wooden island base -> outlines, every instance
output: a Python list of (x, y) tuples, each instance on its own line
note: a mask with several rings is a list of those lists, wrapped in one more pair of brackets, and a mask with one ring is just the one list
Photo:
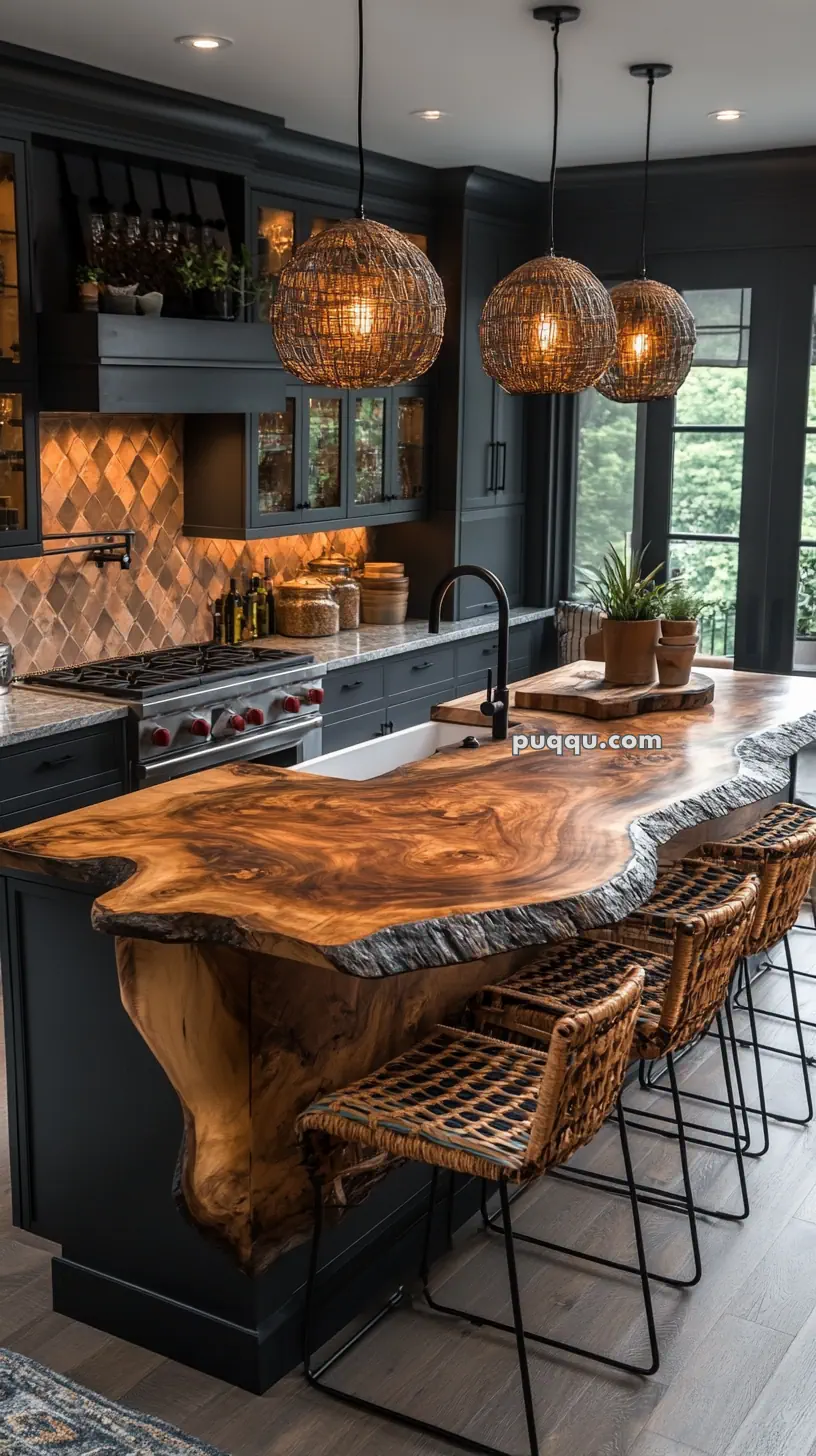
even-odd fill
[[(192, 1221), (227, 1245), (247, 1273), (259, 1274), (273, 1259), (308, 1236), (312, 1220), (312, 1195), (294, 1131), (295, 1118), (319, 1094), (354, 1081), (416, 1043), (437, 1023), (457, 1014), (476, 989), (508, 974), (524, 959), (525, 951), (376, 981), (344, 976), (329, 968), (211, 945), (199, 946), (121, 939), (116, 944), (122, 1003), (179, 1097), (184, 1117), (184, 1138), (178, 1165), (177, 1193)], [(350, 1188), (336, 1187), (331, 1194), (336, 1205), (354, 1198), (354, 1175), (349, 1168)]]

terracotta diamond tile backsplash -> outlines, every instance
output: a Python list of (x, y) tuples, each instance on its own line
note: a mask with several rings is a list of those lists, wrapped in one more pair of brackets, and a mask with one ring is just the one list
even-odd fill
[(263, 569), (264, 557), (271, 557), (276, 583), (293, 575), (327, 544), (361, 560), (373, 549), (372, 534), (361, 528), (251, 542), (185, 538), (181, 533), (183, 504), (182, 420), (168, 416), (45, 416), (40, 421), (43, 534), (134, 529), (133, 563), (128, 572), (115, 565), (101, 569), (82, 555), (0, 562), (0, 636), (14, 645), (16, 672), (38, 672), (100, 658), (209, 639), (212, 630), (208, 602), (227, 589), (230, 575), (244, 578)]

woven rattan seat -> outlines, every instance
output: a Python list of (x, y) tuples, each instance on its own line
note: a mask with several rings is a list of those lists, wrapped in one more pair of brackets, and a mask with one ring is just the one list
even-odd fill
[(816, 812), (805, 807), (784, 803), (774, 808), (750, 829), (727, 840), (710, 842), (701, 846), (699, 852), (704, 858), (744, 874), (753, 872), (761, 877), (755, 920), (746, 950), (749, 955), (766, 951), (782, 940), (795, 924), (803, 902), (808, 896), (816, 867)]
[(324, 1133), (349, 1143), (359, 1143), (401, 1157), (483, 1178), (525, 1181), (550, 1166), (562, 1162), (596, 1134), (617, 1099), (629, 1060), (644, 976), (629, 957), (629, 973), (611, 993), (586, 1010), (553, 1019), (548, 1047), (525, 1049), (500, 1040), (455, 1028), (439, 1027), (422, 1042), (361, 1081), (314, 1102), (298, 1119), (298, 1134)]
[(555, 1016), (591, 1004), (592, 997), (607, 995), (620, 983), (633, 954), (647, 975), (633, 1049), (637, 1057), (650, 1061), (689, 1043), (710, 1025), (725, 1001), (734, 967), (743, 952), (756, 904), (758, 882), (754, 876), (743, 877), (700, 862), (688, 862), (660, 876), (653, 896), (641, 910), (606, 932), (611, 940), (582, 937), (547, 949), (535, 961), (500, 984), (484, 988), (470, 1008), (475, 1024), (520, 1031), (525, 1024), (542, 1034)]

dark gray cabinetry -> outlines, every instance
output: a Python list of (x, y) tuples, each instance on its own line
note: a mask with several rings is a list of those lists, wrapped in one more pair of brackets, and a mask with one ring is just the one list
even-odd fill
[(526, 259), (525, 235), (473, 218), (468, 218), (465, 231), (466, 283), (464, 349), (463, 431), (461, 473), (461, 508), (466, 511), (491, 505), (504, 506), (524, 500), (525, 491), (525, 398), (506, 394), (483, 370), (479, 345), (479, 322), (485, 301), (496, 284)]
[(126, 792), (128, 786), (125, 729), (125, 720), (118, 721), (13, 745), (0, 751), (0, 832), (102, 801)]
[[(421, 651), (329, 672), (325, 680), (323, 751), (328, 753), (429, 720), (432, 706), (486, 687), (488, 668), (495, 672), (499, 637), (493, 634), (466, 639), (455, 644), (433, 643), (429, 634), (429, 645)], [(521, 625), (511, 630), (510, 681), (522, 679), (537, 669), (542, 635), (540, 623)]]
[[(462, 562), (486, 567), (495, 573), (505, 586), (512, 607), (522, 605), (524, 580), (524, 507), (506, 510), (481, 512), (463, 517), (461, 522), (460, 553)], [(466, 577), (459, 582), (459, 614), (461, 618), (479, 616), (496, 609), (496, 599), (478, 577)]]

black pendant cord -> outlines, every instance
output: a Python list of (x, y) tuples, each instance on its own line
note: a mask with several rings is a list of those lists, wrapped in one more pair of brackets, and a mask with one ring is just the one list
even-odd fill
[(647, 229), (649, 194), (651, 138), (655, 74), (653, 70), (649, 70), (647, 78), (648, 90), (646, 143), (644, 166), (643, 191), (643, 206), (641, 240), (641, 258), (640, 275), (645, 280), (647, 276)]
[(555, 188), (558, 148), (560, 59), (559, 39), (561, 20), (556, 18), (552, 23), (553, 37), (554, 69), (553, 74), (554, 99), (553, 112), (553, 136), (551, 160), (549, 192), (549, 256), (554, 256), (554, 232)]
[(357, 135), (359, 178), (357, 217), (361, 219), (365, 218), (364, 207), (365, 175), (365, 164), (363, 144), (363, 97), (364, 63), (364, 0), (358, 0), (358, 76), (357, 99)]

